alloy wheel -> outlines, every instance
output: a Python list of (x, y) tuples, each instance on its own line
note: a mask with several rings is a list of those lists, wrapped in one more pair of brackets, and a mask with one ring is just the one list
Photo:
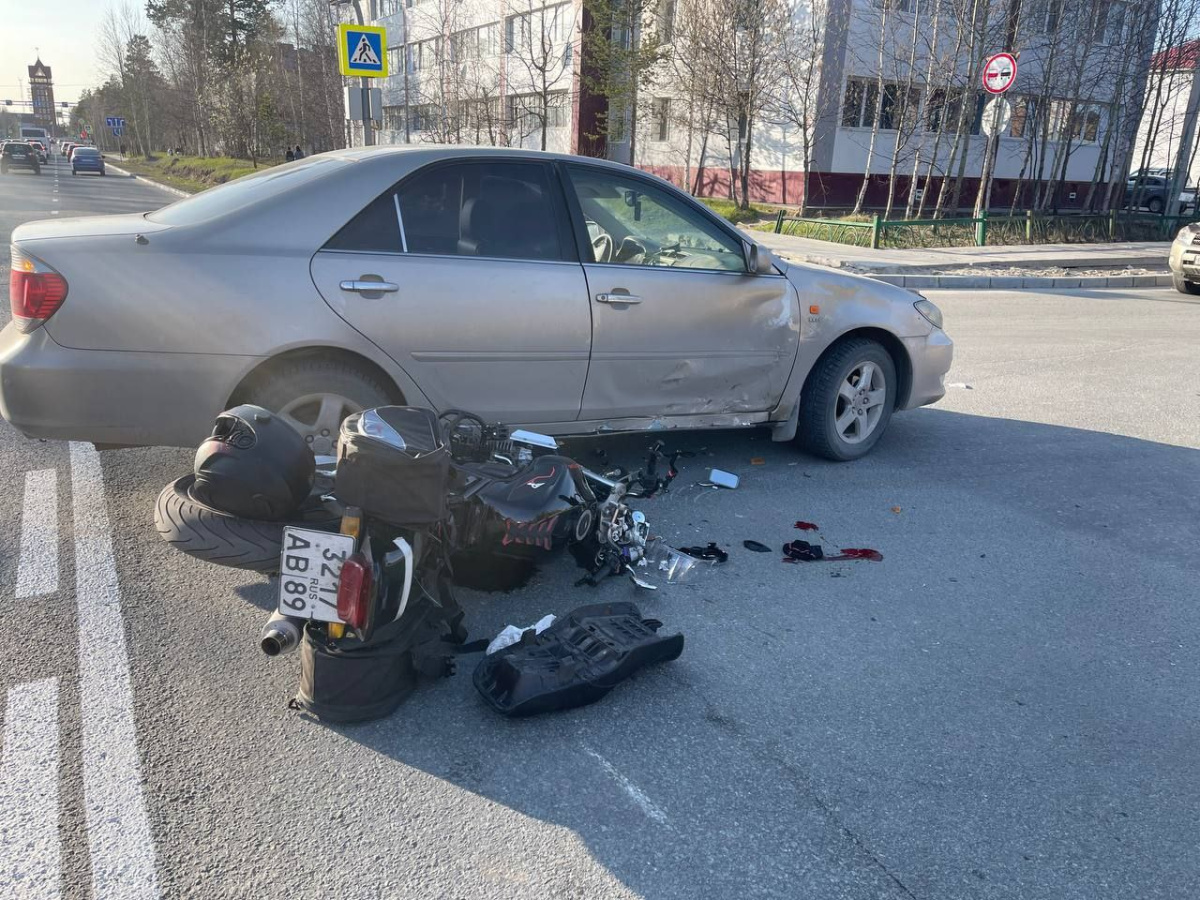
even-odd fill
[(316, 457), (331, 457), (335, 455), (341, 423), (350, 414), (360, 411), (362, 407), (346, 397), (332, 393), (319, 393), (301, 396), (291, 401), (278, 411), (279, 415), (301, 434)]
[(867, 439), (877, 428), (885, 409), (887, 397), (887, 386), (884, 373), (879, 365), (869, 361), (864, 361), (852, 368), (839, 387), (835, 407), (835, 428), (840, 438), (848, 444), (857, 444)]

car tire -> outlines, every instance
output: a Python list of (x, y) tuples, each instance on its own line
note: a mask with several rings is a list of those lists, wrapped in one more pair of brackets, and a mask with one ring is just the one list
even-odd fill
[(1187, 280), (1181, 275), (1176, 273), (1172, 273), (1172, 281), (1175, 288), (1178, 292), (1194, 295), (1200, 295), (1200, 284)]
[(347, 415), (360, 410), (396, 402), (396, 390), (377, 375), (345, 361), (327, 358), (314, 357), (290, 361), (267, 371), (265, 375), (251, 381), (248, 389), (240, 393), (238, 401), (259, 405), (279, 414), (301, 433), (316, 456), (335, 455), (340, 423)]
[(1152, 197), (1147, 203), (1147, 208), (1150, 213), (1155, 214), (1159, 214), (1163, 212), (1164, 206), (1164, 202), (1162, 198), (1158, 197)]
[(283, 523), (244, 519), (213, 509), (194, 500), (189, 493), (195, 475), (189, 474), (166, 486), (157, 499), (154, 518), (157, 532), (171, 547), (197, 559), (225, 566), (270, 574), (278, 571), (282, 541)]
[[(798, 426), (798, 439), (802, 447), (812, 454), (836, 461), (847, 461), (860, 458), (870, 452), (887, 428), (895, 405), (898, 382), (894, 360), (886, 349), (876, 341), (864, 338), (850, 338), (834, 345), (821, 357), (808, 377), (802, 394)], [(861, 387), (862, 377), (869, 374), (872, 382)], [(883, 390), (882, 398), (869, 396)], [(848, 412), (853, 415), (848, 421), (844, 418)]]

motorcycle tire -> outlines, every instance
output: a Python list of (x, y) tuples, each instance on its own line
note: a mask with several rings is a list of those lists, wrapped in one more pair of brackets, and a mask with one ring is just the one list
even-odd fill
[[(200, 560), (224, 566), (267, 574), (277, 573), (279, 569), (284, 523), (263, 521), (241, 518), (205, 505), (194, 499), (190, 490), (196, 476), (188, 474), (167, 485), (160, 494), (155, 505), (155, 525), (162, 539), (175, 549)], [(340, 518), (318, 510), (296, 525), (322, 530), (336, 530)]]

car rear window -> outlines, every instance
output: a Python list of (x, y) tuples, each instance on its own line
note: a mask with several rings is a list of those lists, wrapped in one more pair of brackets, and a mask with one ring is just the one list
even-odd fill
[(348, 163), (344, 160), (330, 157), (312, 157), (301, 162), (269, 168), (179, 201), (147, 215), (148, 220), (172, 226), (192, 225), (225, 215), (319, 178)]
[(98, 150), (91, 148), (77, 148), (76, 153), (79, 157), (92, 156), (98, 156), (99, 154)]

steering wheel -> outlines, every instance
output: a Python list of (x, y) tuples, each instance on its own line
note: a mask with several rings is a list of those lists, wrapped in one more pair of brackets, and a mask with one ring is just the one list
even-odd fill
[(594, 262), (606, 262), (611, 261), (613, 255), (614, 245), (613, 237), (606, 233), (601, 233), (592, 239), (591, 244), (593, 251), (593, 256)]

